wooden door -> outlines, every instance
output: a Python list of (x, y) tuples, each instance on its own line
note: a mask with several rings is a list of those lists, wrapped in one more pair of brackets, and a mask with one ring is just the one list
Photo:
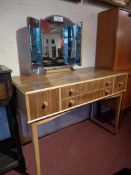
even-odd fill
[(116, 47), (115, 58), (115, 62), (114, 69), (119, 70), (131, 69), (131, 12), (126, 11), (122, 10), (119, 10), (118, 19), (117, 37), (116, 42)]
[(112, 68), (114, 67), (115, 57), (116, 38), (117, 23), (118, 15), (118, 9), (111, 9), (99, 13), (98, 18), (97, 36), (96, 53), (96, 67)]

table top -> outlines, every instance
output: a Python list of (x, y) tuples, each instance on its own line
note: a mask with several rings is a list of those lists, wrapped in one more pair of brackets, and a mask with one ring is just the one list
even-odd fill
[(91, 80), (100, 79), (106, 77), (110, 77), (116, 75), (114, 76), (121, 74), (125, 74), (125, 73), (118, 71), (113, 71), (115, 70), (100, 68), (91, 67), (87, 68), (83, 68), (75, 70), (66, 71), (60, 72), (51, 73), (47, 74), (43, 73), (27, 75), (22, 76), (18, 76), (12, 77), (13, 83), (23, 94), (30, 94), (30, 93), (44, 90), (56, 88), (79, 83), (82, 82), (93, 81)]

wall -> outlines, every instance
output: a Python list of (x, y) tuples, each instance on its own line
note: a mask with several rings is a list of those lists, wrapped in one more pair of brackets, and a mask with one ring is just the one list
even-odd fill
[(17, 52), (16, 37), (16, 31), (21, 28), (25, 26), (26, 26), (26, 17), (29, 16), (35, 17), (39, 19), (50, 15), (57, 14), (65, 16), (69, 18), (74, 22), (78, 22), (82, 21), (83, 23), (83, 42), (82, 53), (83, 57), (82, 60), (82, 64), (84, 67), (87, 66), (94, 66), (95, 58), (96, 35), (97, 21), (97, 13), (105, 9), (104, 7), (93, 5), (88, 3), (73, 3), (65, 1), (59, 0), (24, 0), (0, 0), (0, 19), (1, 23), (0, 32), (0, 64), (3, 64), (11, 68), (13, 71), (12, 75), (18, 75), (19, 73), (19, 68)]
[[(24, 0), (0, 0), (0, 20), (1, 24), (0, 31), (0, 63), (5, 65), (13, 70), (12, 76), (19, 75), (19, 68), (17, 51), (16, 36), (16, 31), (22, 27), (26, 26), (26, 17), (31, 16), (39, 19), (48, 16), (56, 14), (57, 15), (62, 15), (69, 18), (75, 22), (83, 22), (82, 49), (82, 66), (85, 67), (94, 66), (95, 60), (96, 35), (97, 25), (97, 14), (101, 11), (105, 9), (105, 7), (95, 5), (88, 3), (73, 3), (62, 0)], [(75, 115), (73, 114), (74, 118), (69, 117), (69, 115), (67, 119), (59, 119), (51, 123), (50, 126), (45, 126), (45, 133), (49, 133), (59, 128), (72, 124), (81, 120), (84, 120), (87, 115), (87, 109), (88, 108), (84, 107), (84, 113), (79, 112), (75, 111)], [(0, 138), (3, 138), (3, 135), (1, 131)], [(5, 112), (2, 112), (1, 115), (5, 116)], [(9, 136), (8, 130), (7, 132), (6, 136)], [(54, 128), (51, 131), (50, 128)], [(70, 115), (73, 113), (69, 114)]]

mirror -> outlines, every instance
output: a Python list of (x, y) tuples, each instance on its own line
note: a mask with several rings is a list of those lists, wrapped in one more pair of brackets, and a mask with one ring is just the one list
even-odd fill
[(40, 20), (30, 17), (27, 18), (27, 26), (29, 31), (30, 39), (30, 49), (32, 65), (35, 67), (39, 67), (40, 66), (48, 68), (49, 67), (63, 66), (70, 65), (78, 64), (79, 66), (81, 63), (81, 39), (82, 27), (82, 23), (78, 23), (76, 24), (69, 20), (69, 19), (62, 16), (56, 16), (52, 15), (44, 19), (40, 19)]

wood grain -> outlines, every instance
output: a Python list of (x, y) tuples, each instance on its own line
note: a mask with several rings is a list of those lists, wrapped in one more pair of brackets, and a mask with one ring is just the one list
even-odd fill
[[(131, 69), (131, 51), (130, 47), (131, 43), (131, 36), (130, 32), (131, 24), (131, 13), (129, 10), (118, 8), (113, 8), (99, 13), (98, 18), (97, 37), (96, 58), (96, 67), (110, 68), (111, 69), (116, 70), (120, 70), (128, 72), (129, 72), (130, 75)], [(131, 107), (131, 86), (130, 80), (131, 82), (130, 76), (127, 78), (129, 78), (127, 86), (127, 91), (124, 93), (122, 103), (122, 109), (125, 109)]]
[(35, 74), (23, 76), (20, 76), (12, 77), (13, 81), (13, 84), (24, 94), (30, 94), (34, 93), (51, 89), (56, 89), (54, 88), (68, 86), (77, 84), (84, 83), (95, 80), (99, 80), (106, 78), (110, 78), (110, 77), (122, 74), (122, 72), (118, 71), (113, 71), (109, 69), (105, 69), (90, 67), (92, 68), (84, 68), (68, 72), (63, 72), (59, 73), (47, 74), (47, 75), (43, 73), (39, 74)]
[(30, 116), (31, 120), (50, 114), (57, 112), (60, 110), (59, 107), (59, 100), (60, 102), (59, 95), (59, 90), (57, 89), (52, 89), (54, 90), (50, 90), (42, 92), (41, 92), (30, 94), (28, 95), (29, 101), (29, 106)]
[[(19, 108), (26, 114), (28, 122), (32, 122), (44, 119), (53, 115), (56, 115), (62, 112), (66, 112), (66, 111), (85, 104), (90, 103), (117, 93), (124, 91), (126, 87), (126, 83), (127, 73), (119, 72), (105, 69), (89, 68), (79, 70), (67, 72), (48, 74), (50, 75), (42, 74), (38, 75), (35, 74), (25, 77), (25, 81), (23, 76), (17, 77), (13, 79), (14, 85), (16, 86), (17, 90)], [(30, 91), (33, 87), (34, 91)]]
[(99, 13), (98, 18), (97, 35), (97, 39), (96, 56), (96, 67), (99, 67), (110, 68), (114, 67), (114, 60), (116, 44), (117, 24), (118, 13), (118, 9), (113, 9), (105, 11)]

